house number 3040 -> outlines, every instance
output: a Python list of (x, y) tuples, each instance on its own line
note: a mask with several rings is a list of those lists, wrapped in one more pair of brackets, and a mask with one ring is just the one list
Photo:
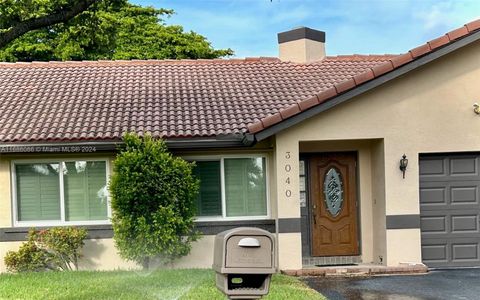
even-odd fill
[(291, 198), (292, 194), (292, 192), (290, 188), (290, 182), (291, 184), (290, 177), (290, 173), (292, 168), (290, 163), (289, 162), (291, 159), (291, 154), (288, 150), (285, 154), (285, 158), (287, 161), (284, 168), (287, 174), (286, 180), (285, 183), (286, 184), (285, 195), (287, 198)]

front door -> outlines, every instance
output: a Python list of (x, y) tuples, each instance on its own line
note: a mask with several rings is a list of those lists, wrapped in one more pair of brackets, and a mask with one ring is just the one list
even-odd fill
[(326, 153), (311, 157), (310, 164), (310, 188), (312, 216), (312, 256), (340, 256), (359, 255), (359, 250), (357, 224), (356, 174), (356, 153)]

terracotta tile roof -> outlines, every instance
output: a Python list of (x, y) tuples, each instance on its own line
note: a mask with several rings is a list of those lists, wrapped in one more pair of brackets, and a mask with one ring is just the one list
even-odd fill
[(480, 30), (480, 19), (479, 19), (447, 33), (420, 46), (410, 50), (407, 53), (391, 57), (385, 62), (371, 67), (335, 83), (330, 88), (321, 90), (313, 96), (308, 97), (261, 119), (253, 123), (248, 125), (249, 133), (257, 133), (267, 128), (277, 124), (308, 109), (323, 103), (366, 82), (385, 74), (434, 51), (444, 46), (473, 33)]
[[(247, 133), (247, 125), (262, 119), (264, 125), (273, 124), (310, 106), (309, 101), (301, 102), (295, 111), (291, 105), (323, 91), (329, 92), (332, 86), (396, 57), (392, 55), (353, 55), (328, 57), (318, 63), (300, 64), (285, 62), (272, 58), (250, 58), (238, 60), (203, 60), (123, 61), (24, 63), (0, 63), (0, 142), (6, 143), (23, 142), (96, 140), (119, 140), (125, 131), (150, 132), (157, 137), (170, 138), (207, 137)], [(342, 82), (343, 87), (347, 89), (351, 86)], [(283, 117), (277, 117), (280, 110)]]
[(155, 136), (170, 139), (200, 137), (214, 137), (257, 133), (361, 85), (474, 32), (480, 29), (480, 19), (400, 55), (355, 55), (328, 57), (317, 63), (303, 64), (284, 62), (274, 58), (255, 58), (224, 60), (104, 61), (92, 62), (0, 63), (0, 143), (59, 141), (109, 140), (119, 140), (125, 131), (150, 132)]

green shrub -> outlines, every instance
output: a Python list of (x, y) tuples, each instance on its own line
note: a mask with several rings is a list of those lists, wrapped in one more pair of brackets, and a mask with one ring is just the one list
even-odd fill
[(50, 264), (52, 260), (52, 256), (48, 252), (43, 249), (39, 248), (33, 240), (29, 240), (21, 245), (18, 251), (8, 251), (4, 259), (5, 264), (8, 271), (13, 272), (43, 271), (52, 267)]
[(148, 268), (151, 259), (155, 259), (162, 263), (168, 263), (175, 259), (188, 254), (191, 248), (191, 242), (197, 240), (198, 234), (194, 229), (194, 219), (195, 213), (194, 200), (198, 192), (200, 182), (191, 174), (194, 164), (177, 157), (173, 157), (168, 151), (165, 143), (161, 140), (155, 140), (148, 133), (142, 138), (134, 134), (126, 134), (124, 138), (125, 146), (117, 156), (114, 165), (114, 172), (111, 178), (109, 187), (112, 200), (114, 239), (120, 254), (123, 258), (137, 262)]
[(28, 241), (22, 244), (18, 251), (8, 251), (4, 259), (5, 264), (8, 270), (12, 272), (41, 271), (48, 270), (67, 270), (78, 269), (78, 260), (80, 256), (80, 250), (84, 243), (87, 233), (85, 229), (70, 227), (58, 227), (40, 231), (30, 230), (28, 234)]
[(55, 265), (62, 270), (69, 270), (78, 269), (78, 260), (80, 257), (80, 250), (84, 244), (84, 240), (87, 236), (87, 232), (84, 228), (68, 227), (57, 227), (51, 229), (34, 232), (34, 239), (41, 248), (52, 254), (55, 259)]

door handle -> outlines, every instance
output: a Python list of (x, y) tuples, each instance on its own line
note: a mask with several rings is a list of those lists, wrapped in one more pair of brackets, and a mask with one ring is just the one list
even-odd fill
[(316, 205), (313, 205), (312, 212), (313, 218), (313, 222), (315, 226), (316, 224)]

